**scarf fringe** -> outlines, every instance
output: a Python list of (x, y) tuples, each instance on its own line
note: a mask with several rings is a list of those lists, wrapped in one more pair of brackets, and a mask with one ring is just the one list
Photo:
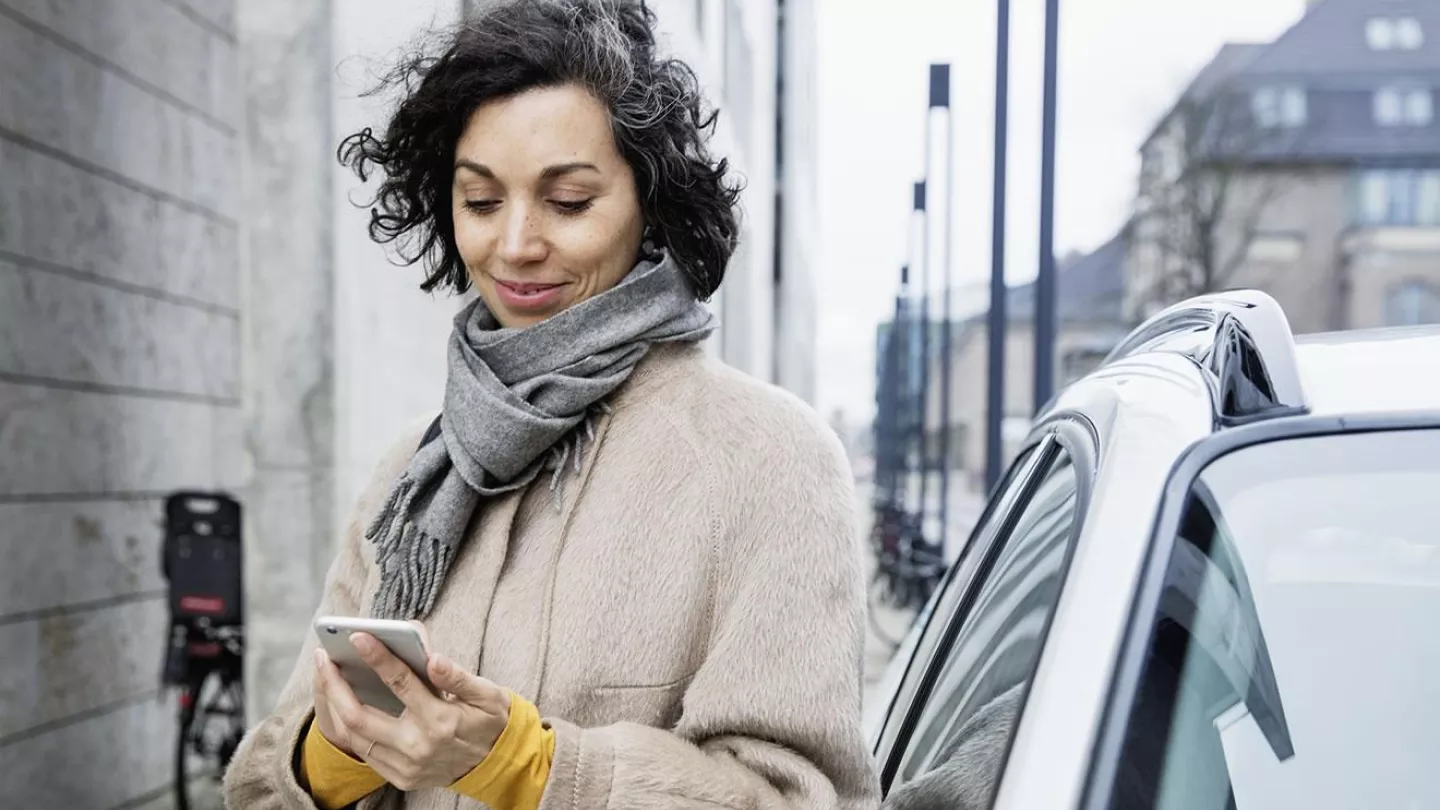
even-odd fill
[[(371, 610), (374, 617), (400, 619), (425, 618), (433, 608), (455, 552), (454, 546), (420, 529), (410, 517), (415, 514), (414, 505), (420, 491), (419, 483), (407, 472), (396, 484), (384, 505), (365, 533), (365, 537), (374, 543), (376, 560), (381, 572), (380, 584)], [(581, 422), (549, 451), (546, 468), (553, 470), (548, 486), (556, 511), (563, 511), (566, 473), (572, 471), (577, 478), (582, 471), (585, 456), (596, 444), (596, 425), (602, 414), (612, 413), (611, 407), (602, 402), (590, 408)]]
[(588, 449), (593, 448), (596, 442), (596, 425), (601, 415), (614, 413), (608, 404), (600, 402), (590, 408), (581, 422), (550, 450), (546, 468), (553, 471), (550, 478), (549, 489), (552, 495), (552, 503), (557, 512), (563, 511), (564, 495), (564, 478), (568, 468), (577, 477), (582, 473), (585, 455)]
[(381, 571), (381, 583), (372, 607), (372, 614), (379, 618), (409, 619), (426, 617), (435, 604), (441, 583), (453, 556), (453, 549), (439, 539), (424, 532), (405, 516), (410, 514), (417, 491), (416, 483), (406, 475), (400, 481), (365, 536), (375, 543), (377, 563)]

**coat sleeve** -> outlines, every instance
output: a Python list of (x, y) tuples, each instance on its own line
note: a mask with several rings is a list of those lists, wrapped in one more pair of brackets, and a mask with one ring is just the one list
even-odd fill
[[(315, 810), (315, 803), (297, 778), (296, 760), (303, 733), (313, 715), (313, 651), (317, 645), (313, 633), (307, 632), (297, 661), (272, 712), (246, 734), (224, 775), (225, 806), (239, 810)], [(314, 615), (357, 615), (361, 604), (369, 566), (361, 551), (365, 529), (404, 469), (425, 427), (417, 422), (386, 452), (371, 480), (357, 502), (326, 577), (321, 602)]]
[(717, 478), (722, 530), (714, 628), (705, 659), (684, 695), (680, 719), (672, 731), (629, 723), (584, 729), (560, 719), (546, 720), (556, 732), (556, 754), (540, 810), (712, 808), (857, 810), (879, 806), (878, 782), (860, 724), (865, 602), (853, 482), (840, 442), (817, 418), (793, 417), (782, 441), (734, 453), (749, 460)]

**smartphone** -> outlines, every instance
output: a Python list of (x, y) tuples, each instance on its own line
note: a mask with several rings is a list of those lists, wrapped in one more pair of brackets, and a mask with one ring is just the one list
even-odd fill
[(399, 716), (406, 707), (362, 658), (351, 642), (350, 635), (357, 632), (367, 632), (413, 670), (417, 678), (434, 692), (427, 674), (428, 654), (419, 631), (414, 625), (404, 621), (332, 616), (322, 616), (315, 620), (314, 626), (319, 642), (360, 701), (394, 716)]

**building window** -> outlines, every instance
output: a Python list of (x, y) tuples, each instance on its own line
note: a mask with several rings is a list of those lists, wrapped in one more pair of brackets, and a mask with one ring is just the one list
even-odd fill
[(1387, 295), (1385, 319), (1388, 326), (1407, 326), (1440, 323), (1440, 289), (1425, 281), (1411, 280), (1400, 284), (1392, 288)]
[(1395, 35), (1395, 28), (1392, 20), (1385, 18), (1372, 18), (1367, 22), (1366, 31), (1366, 39), (1370, 49), (1378, 51), (1389, 50), (1394, 47)]
[(1433, 97), (1431, 89), (1427, 87), (1414, 87), (1386, 86), (1376, 91), (1373, 98), (1373, 112), (1375, 123), (1385, 127), (1425, 127), (1430, 125), (1433, 119)]
[(1298, 127), (1305, 123), (1307, 115), (1307, 98), (1304, 88), (1293, 86), (1274, 86), (1261, 88), (1255, 91), (1252, 97), (1252, 113), (1256, 122), (1263, 128)]
[(1395, 39), (1397, 47), (1402, 50), (1418, 50), (1424, 43), (1424, 34), (1419, 21), (1414, 18), (1401, 18), (1396, 21), (1395, 28)]
[(1361, 173), (1359, 187), (1359, 217), (1361, 224), (1372, 226), (1440, 226), (1440, 170), (1395, 169), (1391, 170), (1368, 170)]
[(1413, 126), (1428, 126), (1433, 119), (1433, 97), (1430, 88), (1417, 88), (1410, 91), (1405, 95), (1404, 104), (1404, 116), (1407, 123)]
[(1366, 26), (1366, 40), (1369, 47), (1377, 51), (1400, 50), (1418, 50), (1424, 43), (1424, 33), (1419, 21), (1413, 17), (1391, 18), (1370, 18)]

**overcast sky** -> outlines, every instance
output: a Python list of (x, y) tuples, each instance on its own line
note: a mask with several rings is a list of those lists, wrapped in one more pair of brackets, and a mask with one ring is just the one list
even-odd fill
[[(900, 267), (906, 258), (912, 183), (924, 173), (928, 63), (952, 63), (956, 161), (953, 266), (957, 285), (985, 282), (989, 275), (996, 3), (984, 0), (819, 0), (820, 248), (816, 280), (819, 287), (819, 406), (824, 414), (843, 408), (854, 422), (873, 414), (873, 327), (891, 312)], [(1137, 149), (1152, 125), (1187, 81), (1227, 41), (1269, 41), (1299, 19), (1305, 0), (1075, 0), (1061, 4), (1056, 220), (1056, 252), (1093, 249), (1110, 238), (1123, 222), (1138, 165)], [(1034, 277), (1037, 254), (1043, 0), (1013, 0), (1012, 13), (1007, 277), (1012, 285)]]

